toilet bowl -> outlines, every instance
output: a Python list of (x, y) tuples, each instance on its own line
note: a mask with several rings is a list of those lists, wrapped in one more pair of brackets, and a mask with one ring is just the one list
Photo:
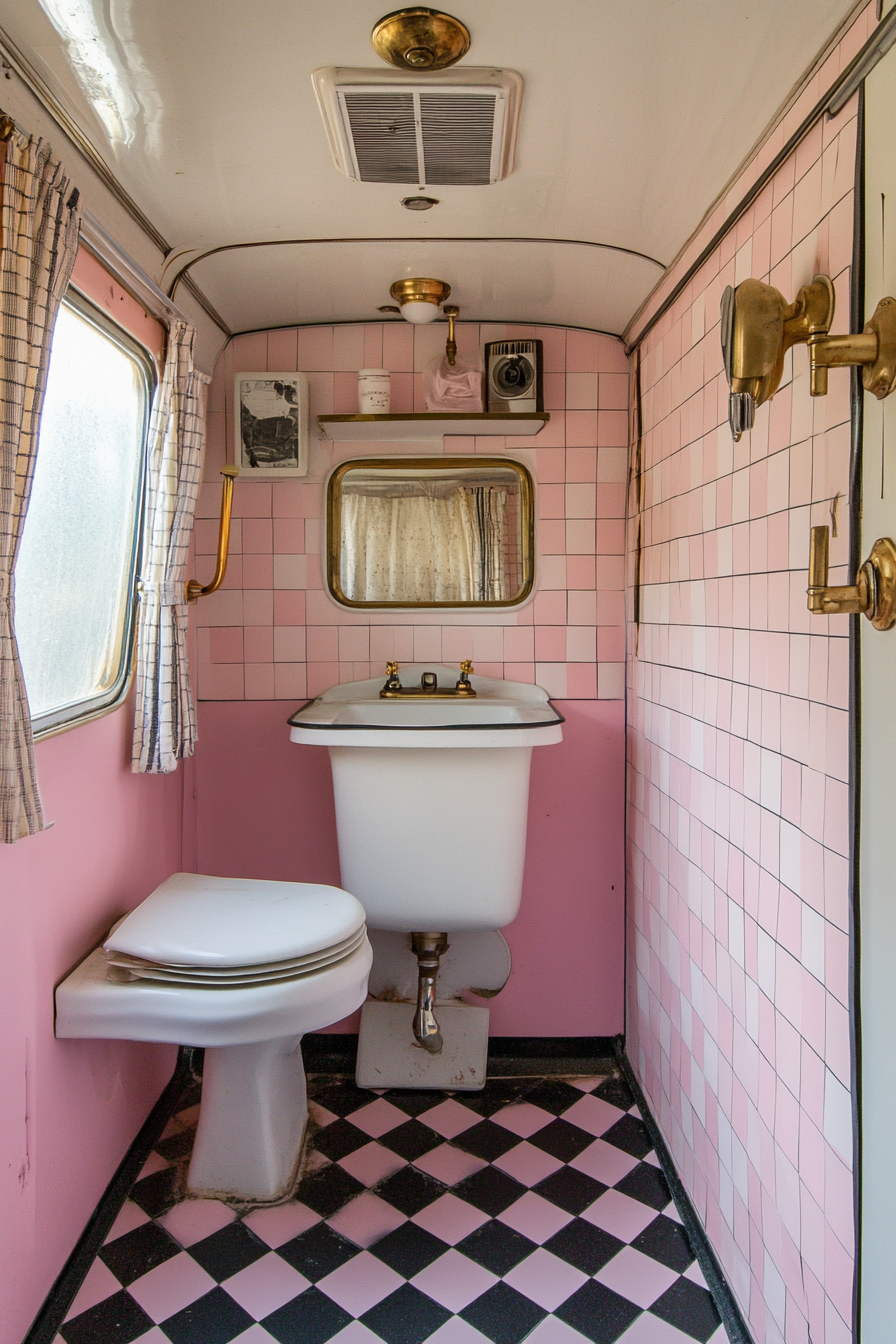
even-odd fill
[(290, 1194), (299, 1165), (307, 1117), (305, 1079), (300, 1047), (301, 1035), (332, 1024), (354, 1011), (365, 999), (372, 958), (363, 908), (353, 895), (330, 886), (177, 873), (113, 928), (102, 947), (92, 952), (56, 989), (56, 1036), (62, 1038), (106, 1038), (161, 1042), (206, 1047), (200, 1118), (188, 1175), (190, 1194), (256, 1203), (273, 1202)]

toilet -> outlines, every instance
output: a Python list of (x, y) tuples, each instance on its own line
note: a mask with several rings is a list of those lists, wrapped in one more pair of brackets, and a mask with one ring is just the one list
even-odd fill
[(56, 1036), (60, 1038), (112, 1038), (206, 1047), (201, 1112), (188, 1175), (189, 1194), (254, 1203), (274, 1202), (291, 1194), (300, 1162), (307, 1116), (306, 1086), (300, 1046), (302, 1035), (341, 1020), (364, 1003), (372, 960), (363, 907), (353, 895), (333, 886), (176, 873), (112, 929), (102, 947), (95, 949), (56, 989)]

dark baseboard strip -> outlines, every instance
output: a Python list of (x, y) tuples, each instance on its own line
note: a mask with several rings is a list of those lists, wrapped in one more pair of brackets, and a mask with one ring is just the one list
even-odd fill
[[(616, 1067), (615, 1042), (614, 1037), (491, 1037), (489, 1043), (489, 1077), (599, 1073)], [(306, 1071), (310, 1073), (354, 1074), (359, 1036), (352, 1033), (310, 1033), (303, 1038), (302, 1049)]]
[(58, 1276), (22, 1344), (52, 1344), (92, 1264), (150, 1153), (158, 1141), (193, 1075), (193, 1049), (181, 1047), (173, 1074), (115, 1173), (65, 1265)]
[(619, 1036), (615, 1039), (617, 1064), (636, 1099), (662, 1169), (699, 1264), (727, 1332), (730, 1344), (754, 1344), (753, 1339), (705, 1231), (677, 1172), (671, 1155), (632, 1068), (625, 1050), (624, 1036)]

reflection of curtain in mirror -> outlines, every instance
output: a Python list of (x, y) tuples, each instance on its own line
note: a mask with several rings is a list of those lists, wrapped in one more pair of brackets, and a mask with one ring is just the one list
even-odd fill
[(376, 602), (468, 602), (505, 598), (503, 547), (506, 491), (484, 486), (471, 491), (421, 483), (398, 491), (365, 493), (348, 488), (342, 498), (341, 580), (344, 593), (350, 600)]

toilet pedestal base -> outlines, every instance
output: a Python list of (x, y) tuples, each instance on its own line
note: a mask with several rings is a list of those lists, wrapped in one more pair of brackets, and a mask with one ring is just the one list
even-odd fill
[(301, 1156), (307, 1116), (306, 1083), (300, 1045), (300, 1035), (258, 1043), (206, 1048), (200, 1116), (188, 1174), (188, 1192), (194, 1196), (257, 1203), (275, 1202), (287, 1196), (293, 1188)]
[(437, 1005), (437, 1017), (444, 1043), (439, 1054), (432, 1054), (420, 1047), (413, 1034), (415, 1008), (412, 1003), (369, 1001), (362, 1008), (356, 1074), (358, 1087), (466, 1090), (480, 1090), (486, 1082), (489, 1014), (488, 1009), (458, 1004)]

